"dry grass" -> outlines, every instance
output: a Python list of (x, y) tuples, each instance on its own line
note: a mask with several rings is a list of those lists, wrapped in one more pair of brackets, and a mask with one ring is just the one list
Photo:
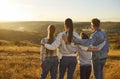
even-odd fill
[(105, 75), (105, 79), (120, 79), (120, 50), (110, 50), (108, 59), (104, 70)]
[[(39, 51), (39, 47), (0, 47), (0, 79), (39, 79), (41, 71), (40, 65), (39, 54), (40, 56)], [(105, 75), (105, 79), (120, 79), (120, 50), (111, 50), (109, 54), (109, 56), (107, 60), (107, 62), (105, 66), (104, 73)], [(74, 79), (79, 79), (79, 66), (77, 66), (74, 76)], [(49, 79), (49, 76), (46, 78)], [(65, 78), (66, 79), (66, 75)]]
[(40, 48), (41, 47), (28, 46), (0, 46), (0, 52), (13, 52), (17, 53), (20, 52), (18, 53), (27, 52), (39, 52)]

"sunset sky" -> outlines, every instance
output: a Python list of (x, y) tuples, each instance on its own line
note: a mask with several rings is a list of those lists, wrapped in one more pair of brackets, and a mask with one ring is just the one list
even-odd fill
[(73, 19), (75, 21), (90, 21), (92, 17), (93, 18), (96, 17), (102, 20), (103, 21), (120, 21), (120, 0), (0, 0), (0, 21), (63, 21), (67, 18), (69, 17)]

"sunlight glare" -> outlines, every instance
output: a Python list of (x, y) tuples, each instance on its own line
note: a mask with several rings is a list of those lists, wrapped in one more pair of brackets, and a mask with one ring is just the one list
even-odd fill
[[(24, 10), (25, 9), (20, 9), (22, 8), (13, 2), (10, 2), (10, 0), (1, 0), (0, 3), (0, 21), (14, 21), (21, 20), (25, 20), (26, 14)], [(21, 6), (22, 6), (22, 5), (21, 4)]]

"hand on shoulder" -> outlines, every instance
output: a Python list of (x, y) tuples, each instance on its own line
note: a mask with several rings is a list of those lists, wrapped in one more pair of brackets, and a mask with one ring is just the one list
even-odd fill
[(67, 35), (63, 34), (62, 36), (62, 40), (66, 41), (64, 42), (67, 43), (68, 43)]

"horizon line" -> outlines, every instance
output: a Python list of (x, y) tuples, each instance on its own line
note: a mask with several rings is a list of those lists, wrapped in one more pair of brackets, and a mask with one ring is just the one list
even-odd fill
[[(63, 21), (53, 21), (51, 20), (52, 21), (48, 20), (44, 21), (46, 20), (22, 20), (20, 21), (0, 21), (0, 23), (3, 22), (65, 22)], [(107, 20), (109, 21), (100, 21), (103, 22), (120, 22), (120, 21), (111, 21)], [(91, 22), (89, 21), (72, 21), (75, 22)]]

